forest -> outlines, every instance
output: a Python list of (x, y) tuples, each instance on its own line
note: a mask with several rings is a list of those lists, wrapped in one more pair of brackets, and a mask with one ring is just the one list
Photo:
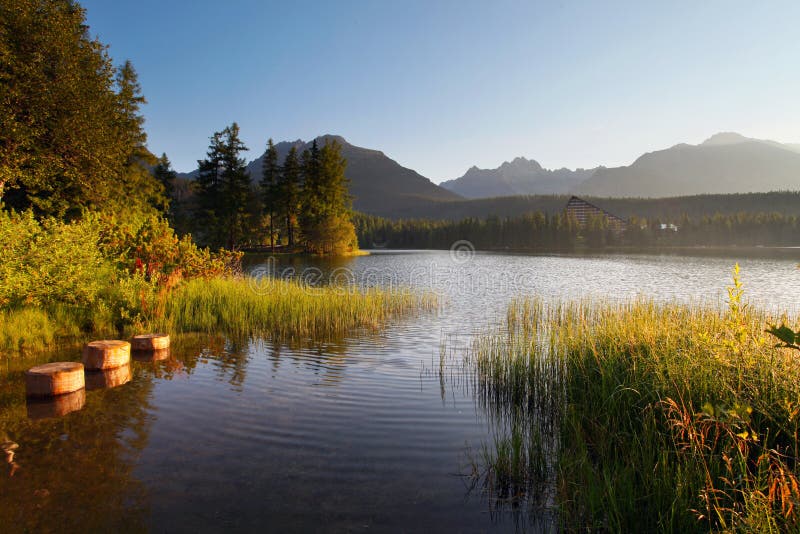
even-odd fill
[(777, 247), (800, 246), (800, 216), (777, 213), (751, 213), (721, 214), (694, 216), (684, 215), (674, 220), (647, 219), (631, 216), (624, 232), (615, 231), (602, 217), (590, 219), (584, 228), (564, 213), (548, 214), (544, 212), (533, 212), (521, 216), (509, 217), (466, 218), (458, 221), (413, 219), (396, 221), (362, 214), (358, 214), (355, 219), (358, 240), (365, 247), (399, 249), (446, 249), (458, 240), (468, 240), (477, 248), (483, 250), (546, 251), (568, 251), (576, 248), (633, 247), (756, 246)]

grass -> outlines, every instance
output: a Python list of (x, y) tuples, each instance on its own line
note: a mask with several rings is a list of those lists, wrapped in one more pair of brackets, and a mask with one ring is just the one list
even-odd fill
[[(548, 506), (557, 510), (561, 528), (568, 531), (696, 532), (711, 531), (744, 531), (775, 532), (799, 529), (800, 504), (798, 429), (800, 422), (800, 363), (796, 354), (776, 347), (763, 333), (771, 318), (741, 304), (741, 287), (735, 279), (728, 309), (637, 301), (622, 304), (582, 303), (563, 304), (524, 299), (509, 306), (506, 331), (478, 339), (468, 357), (481, 403), (496, 422), (496, 438), (484, 451), (475, 475), (483, 480), (484, 489), (515, 506), (526, 501), (534, 512)], [(554, 495), (552, 503), (541, 495)]]
[(189, 280), (172, 291), (142, 298), (142, 313), (123, 327), (115, 325), (109, 310), (61, 306), (43, 308), (25, 307), (0, 312), (0, 351), (11, 352), (51, 350), (59, 346), (79, 343), (87, 336), (124, 336), (145, 331), (165, 331), (170, 333), (197, 332), (229, 335), (234, 337), (253, 336), (290, 340), (325, 340), (340, 337), (357, 330), (376, 330), (392, 318), (432, 308), (437, 304), (433, 296), (408, 290), (391, 290), (371, 289), (363, 291), (347, 287), (331, 287), (315, 288), (293, 281), (236, 277)]
[(286, 339), (305, 338), (319, 340), (341, 336), (356, 329), (376, 330), (392, 318), (422, 309), (429, 309), (436, 305), (434, 297), (409, 290), (383, 290), (379, 289), (359, 290), (349, 287), (310, 287), (297, 282), (267, 278), (255, 279), (228, 278), (190, 281), (174, 292), (167, 301), (163, 320), (157, 322), (161, 328), (173, 332), (221, 332), (236, 336), (265, 336)]

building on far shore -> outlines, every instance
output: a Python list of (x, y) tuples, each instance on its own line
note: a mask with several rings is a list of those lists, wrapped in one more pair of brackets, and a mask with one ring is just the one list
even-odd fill
[(576, 196), (572, 196), (569, 200), (565, 208), (566, 213), (575, 217), (581, 227), (585, 227), (590, 218), (595, 217), (601, 217), (605, 218), (609, 226), (619, 233), (624, 232), (627, 227), (627, 222), (623, 219), (604, 210)]

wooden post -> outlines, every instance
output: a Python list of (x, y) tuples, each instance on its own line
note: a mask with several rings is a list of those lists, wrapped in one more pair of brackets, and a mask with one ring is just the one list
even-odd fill
[(85, 388), (84, 367), (81, 363), (71, 362), (54, 362), (30, 368), (25, 374), (26, 388), (27, 397), (47, 397), (61, 395)]
[(117, 340), (102, 340), (88, 343), (83, 350), (83, 361), (84, 365), (87, 370), (103, 370), (115, 368), (129, 364), (131, 344), (125, 341)]
[(156, 334), (143, 334), (134, 336), (131, 342), (133, 351), (148, 351), (166, 349), (170, 346), (170, 337), (166, 334), (154, 333)]

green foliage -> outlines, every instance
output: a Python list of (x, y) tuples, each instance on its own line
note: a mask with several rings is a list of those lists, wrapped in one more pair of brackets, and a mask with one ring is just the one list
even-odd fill
[[(163, 313), (167, 295), (185, 279), (227, 276), (236, 271), (240, 255), (222, 251), (216, 254), (196, 246), (188, 236), (178, 239), (164, 218), (148, 214), (120, 217), (107, 213), (100, 214), (88, 212), (79, 220), (66, 222), (51, 218), (37, 220), (31, 211), (21, 213), (0, 210), (0, 310), (7, 314), (0, 333), (7, 348), (39, 346), (32, 339), (32, 332), (42, 332), (42, 343), (47, 344), (57, 329), (60, 335), (71, 336), (82, 330), (109, 332), (146, 324)], [(51, 323), (31, 322), (31, 336), (21, 330), (26, 314), (45, 313)], [(57, 324), (59, 328), (50, 328), (47, 324)]]
[(359, 248), (354, 226), (351, 221), (351, 201), (347, 188), (348, 181), (345, 176), (347, 162), (341, 155), (341, 146), (335, 140), (327, 142), (319, 151), (315, 139), (310, 150), (303, 154), (304, 170), (303, 211), (301, 217), (301, 224), (306, 250), (313, 253), (341, 255), (354, 252)]
[(101, 229), (90, 220), (68, 223), (62, 223), (54, 219), (36, 220), (31, 212), (20, 213), (0, 211), (0, 307), (15, 307), (25, 305), (43, 306), (58, 303), (73, 305), (94, 305), (107, 287), (113, 283), (114, 273), (113, 267), (102, 254), (98, 245)]
[(83, 9), (75, 2), (67, 0), (10, 0), (0, 4), (0, 100), (0, 131), (4, 132), (0, 147), (0, 197), (7, 207), (20, 209), (33, 208), (38, 215), (71, 218), (77, 216), (85, 209), (137, 209), (163, 202), (160, 185), (146, 172), (151, 157), (144, 147), (145, 139), (139, 107), (144, 101), (132, 66), (128, 62), (118, 70), (113, 67), (105, 45), (89, 37)]
[(216, 247), (226, 246), (231, 249), (238, 245), (246, 234), (249, 219), (248, 202), (252, 195), (249, 176), (246, 171), (246, 161), (239, 155), (248, 148), (239, 140), (239, 126), (235, 122), (223, 130), (212, 135), (206, 159), (198, 161), (199, 173), (196, 181), (198, 204), (197, 216), (202, 230), (198, 235), (203, 243)]
[(563, 214), (549, 215), (543, 212), (534, 212), (520, 216), (500, 218), (494, 216), (483, 219), (469, 218), (458, 221), (430, 220), (392, 220), (361, 214), (354, 217), (359, 242), (392, 248), (448, 248), (455, 240), (468, 240), (481, 250), (571, 250), (578, 242), (589, 248), (601, 248), (611, 246), (637, 247), (724, 246), (800, 246), (800, 218), (793, 215), (757, 213), (705, 216), (698, 219), (684, 217), (677, 221), (677, 231), (669, 227), (663, 228), (660, 219), (648, 220), (632, 216), (624, 232), (618, 232), (601, 217), (590, 217), (584, 229)]
[(477, 341), (469, 358), (476, 374), (479, 397), (493, 417), (521, 436), (502, 437), (486, 461), (490, 470), (499, 470), (493, 481), (523, 489), (516, 497), (535, 501), (537, 495), (551, 490), (556, 493), (563, 528), (570, 531), (685, 532), (720, 531), (795, 531), (800, 523), (800, 467), (797, 463), (800, 410), (800, 367), (792, 353), (772, 346), (762, 334), (766, 316), (744, 305), (736, 268), (727, 310), (641, 301), (616, 304), (583, 302), (566, 304), (524, 300), (510, 306), (506, 332)]
[(157, 161), (156, 165), (153, 170), (153, 176), (162, 186), (167, 199), (173, 198), (175, 194), (175, 181), (177, 177), (177, 173), (172, 167), (171, 163), (167, 157), (166, 153), (162, 153), (161, 157)]
[(295, 244), (296, 238), (295, 232), (301, 207), (300, 186), (302, 168), (298, 159), (296, 148), (292, 147), (285, 158), (277, 185), (279, 209), (281, 216), (285, 222), (287, 245), (292, 248)]
[(195, 332), (224, 333), (235, 336), (268, 336), (274, 338), (323, 340), (343, 335), (355, 328), (377, 329), (392, 317), (436, 306), (433, 296), (405, 290), (391, 290), (371, 289), (364, 291), (353, 288), (314, 288), (295, 281), (217, 277), (209, 280), (187, 282), (169, 296), (161, 327), (172, 332)]
[(549, 215), (539, 212), (512, 218), (491, 217), (484, 219), (471, 218), (458, 221), (404, 220), (394, 221), (358, 213), (354, 218), (358, 242), (372, 247), (405, 248), (426, 249), (431, 248), (446, 249), (459, 240), (468, 240), (481, 250), (502, 250), (506, 249), (525, 250), (569, 250), (574, 247), (579, 235), (579, 226), (575, 220), (563, 214)]
[(281, 170), (278, 164), (278, 154), (271, 138), (269, 139), (263, 162), (262, 176), (259, 183), (261, 198), (264, 209), (264, 213), (268, 220), (268, 232), (271, 249), (275, 244), (276, 221), (278, 209), (281, 202), (280, 197), (279, 183)]

